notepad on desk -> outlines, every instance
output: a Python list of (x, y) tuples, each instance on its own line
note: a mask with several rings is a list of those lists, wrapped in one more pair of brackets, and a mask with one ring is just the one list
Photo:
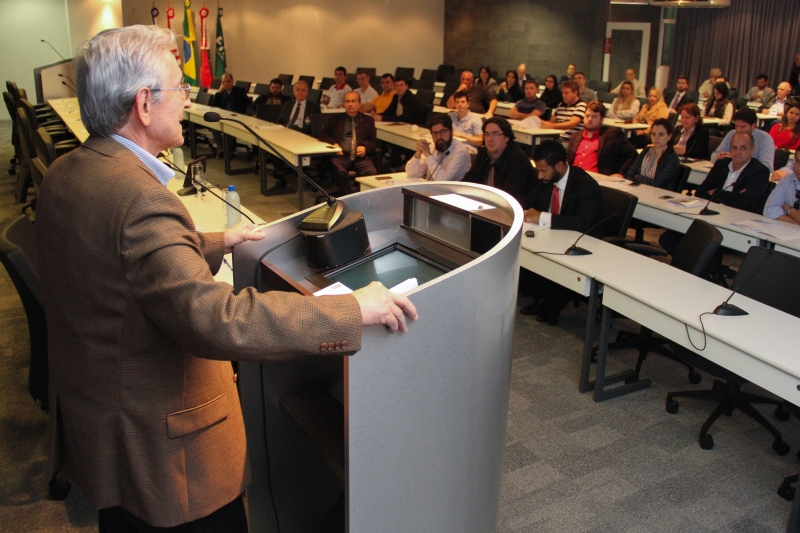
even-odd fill
[(791, 226), (765, 220), (754, 219), (737, 222), (731, 224), (737, 227), (757, 233), (762, 233), (783, 240), (792, 240), (800, 238), (800, 226)]
[(703, 199), (691, 198), (685, 198), (683, 199), (677, 199), (668, 201), (667, 203), (678, 207), (685, 208), (691, 208), (703, 206), (708, 201)]

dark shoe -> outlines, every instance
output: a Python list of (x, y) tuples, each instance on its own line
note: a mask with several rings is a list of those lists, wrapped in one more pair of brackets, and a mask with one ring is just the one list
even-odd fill
[(544, 299), (540, 299), (532, 304), (524, 307), (520, 309), (520, 314), (527, 316), (531, 316), (538, 315), (542, 312), (544, 301)]

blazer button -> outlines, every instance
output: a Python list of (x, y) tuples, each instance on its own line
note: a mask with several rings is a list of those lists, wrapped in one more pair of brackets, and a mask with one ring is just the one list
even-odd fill
[(349, 346), (349, 342), (347, 341), (342, 341), (342, 348), (346, 351)]
[(323, 351), (327, 351), (328, 349), (328, 343), (322, 343), (320, 346), (320, 350)]
[(233, 382), (236, 383), (238, 379), (238, 375), (239, 374), (235, 373), (233, 375)]
[(339, 351), (342, 349), (342, 342), (340, 341), (338, 342), (336, 342), (335, 347), (336, 350)]

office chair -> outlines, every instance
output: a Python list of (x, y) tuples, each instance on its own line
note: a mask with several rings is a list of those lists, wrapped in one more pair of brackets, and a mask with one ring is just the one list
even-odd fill
[(420, 76), (420, 80), (424, 81), (428, 81), (437, 82), (437, 70), (429, 69), (423, 69)]
[(329, 88), (335, 84), (335, 79), (333, 78), (327, 77), (323, 77), (321, 83), (319, 87), (320, 90), (325, 90), (326, 92)]
[(597, 91), (598, 100), (604, 103), (613, 103), (617, 95), (611, 93), (607, 91)]
[(717, 150), (719, 146), (722, 142), (723, 138), (718, 136), (709, 136), (709, 149), (708, 160), (710, 160), (712, 154)]
[(258, 105), (256, 111), (256, 118), (267, 121), (273, 123), (277, 123), (278, 118), (283, 105)]
[(241, 81), (235, 81), (234, 86), (237, 87), (243, 88), (247, 93), (250, 93), (250, 88), (252, 84), (252, 83), (248, 81), (244, 81), (240, 80)]
[(348, 73), (346, 76), (346, 82), (351, 88), (352, 89), (359, 87), (358, 86), (357, 78), (355, 73)]
[(377, 72), (376, 68), (366, 67), (358, 67), (355, 72), (357, 74), (361, 72), (365, 72), (369, 74), (370, 78), (374, 78), (377, 74)]
[(253, 90), (253, 93), (260, 96), (263, 95), (269, 94), (270, 88), (269, 84), (257, 83), (256, 84)]
[(429, 91), (433, 92), (435, 87), (435, 80), (425, 80), (419, 79), (421, 80), (415, 80), (414, 84), (414, 88), (418, 90), (422, 90)]
[(283, 85), (291, 85), (293, 81), (293, 77), (295, 77), (291, 74), (279, 74), (276, 78), (280, 79)]
[(456, 73), (455, 72), (455, 65), (441, 64), (437, 67), (436, 74), (436, 81), (441, 82), (445, 82), (444, 76)]
[(603, 239), (614, 244), (623, 245), (627, 242), (626, 235), (636, 207), (638, 202), (638, 198), (630, 193), (607, 187), (601, 187), (601, 210), (599, 216), (600, 220), (610, 216), (612, 213), (616, 213), (617, 216), (611, 218), (603, 223), (600, 229)]
[(678, 113), (674, 112), (675, 111), (670, 111), (668, 115), (668, 119), (674, 128), (677, 122), (678, 118)]
[(221, 85), (221, 78), (217, 78), (213, 79), (210, 85), (210, 88), (213, 89), (219, 89)]
[(698, 185), (690, 183), (688, 181), (691, 174), (692, 170), (691, 168), (685, 165), (681, 165), (682, 173), (680, 178), (678, 181), (678, 185), (676, 191), (677, 192), (690, 195), (693, 195), (698, 187)]
[(43, 128), (38, 128), (34, 137), (33, 142), (35, 149), (31, 155), (36, 157), (41, 160), (45, 167), (49, 167), (56, 158), (80, 146), (80, 142), (76, 139), (71, 141), (63, 141), (56, 143), (47, 131)]
[(315, 78), (314, 76), (313, 76), (302, 75), (298, 77), (298, 81), (305, 81), (308, 85), (309, 89), (313, 89)]
[(291, 84), (284, 84), (281, 91), (281, 94), (288, 96), (293, 98), (293, 85)]
[(416, 97), (420, 104), (427, 105), (433, 105), (433, 101), (436, 94), (431, 90), (425, 90), (421, 89), (417, 90)]
[(446, 81), (444, 86), (443, 93), (451, 95), (457, 90), (460, 85), (460, 76), (457, 80), (453, 81)]
[[(772, 447), (780, 455), (786, 455), (790, 450), (777, 430), (752, 404), (761, 403), (776, 405), (774, 416), (783, 422), (789, 418), (790, 412), (785, 409), (782, 401), (741, 391), (741, 386), (748, 382), (744, 378), (677, 344), (670, 342), (675, 354), (686, 362), (718, 378), (711, 390), (673, 392), (668, 394), (666, 400), (666, 411), (675, 415), (679, 409), (679, 404), (674, 398), (685, 397), (715, 401), (719, 403), (701, 428), (699, 442), (701, 448), (708, 450), (714, 447), (713, 437), (707, 432), (711, 426), (723, 413), (730, 417), (735, 409), (739, 409), (767, 429), (775, 438)], [(800, 280), (796, 274), (800, 269), (800, 258), (774, 250), (755, 246), (750, 248), (733, 282), (732, 289), (747, 297), (800, 318), (800, 301), (797, 297), (800, 292)]]
[(416, 124), (419, 126), (425, 127), (430, 116), (433, 112), (433, 104), (426, 104), (422, 103), (424, 104), (420, 104), (421, 111), (421, 115), (418, 123)]
[(12, 145), (14, 149), (14, 154), (9, 161), (9, 170), (8, 168), (9, 175), (13, 175), (20, 160), (20, 153), (19, 140), (16, 122), (14, 118), (16, 108), (13, 100), (10, 94), (6, 90), (3, 94), (4, 101), (9, 115), (12, 121)]
[(401, 77), (402, 78), (411, 81), (413, 78), (415, 70), (414, 68), (404, 67), (397, 67), (395, 71), (395, 78)]
[(442, 81), (446, 84), (451, 84), (455, 83), (454, 89), (458, 87), (460, 83), (460, 74), (452, 73), (449, 74), (445, 74)]
[(206, 105), (206, 106), (210, 105), (213, 95), (208, 93), (198, 93), (197, 97), (196, 98), (196, 102), (197, 104)]
[(778, 170), (784, 167), (788, 162), (789, 158), (791, 154), (788, 150), (782, 149), (776, 149), (774, 159), (774, 169)]
[(610, 92), (611, 88), (611, 83), (606, 81), (596, 80), (589, 80), (586, 85), (591, 89), (599, 93), (601, 91), (606, 92)]
[(321, 103), (322, 95), (322, 91), (317, 89), (310, 89), (308, 93), (307, 99), (312, 102), (319, 104)]

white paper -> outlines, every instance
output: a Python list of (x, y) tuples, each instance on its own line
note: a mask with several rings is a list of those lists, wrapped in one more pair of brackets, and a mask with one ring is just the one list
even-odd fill
[(682, 199), (678, 200), (671, 200), (667, 202), (672, 205), (683, 208), (692, 208), (701, 206), (706, 204), (708, 200), (696, 199)]
[(335, 295), (351, 294), (353, 292), (350, 288), (339, 282), (337, 282), (314, 293), (314, 296)]
[(266, 123), (267, 124), (262, 124), (257, 126), (255, 129), (268, 129), (283, 128), (284, 126), (278, 124)]
[(733, 223), (731, 225), (758, 233), (763, 233), (782, 240), (791, 240), (800, 238), (800, 227), (794, 226), (789, 226), (764, 220), (754, 219)]
[(523, 128), (532, 129), (541, 129), (542, 121), (539, 117), (533, 116), (524, 119), (519, 123)]
[(398, 294), (403, 294), (417, 287), (418, 286), (418, 282), (417, 278), (410, 278), (406, 280), (389, 289), (391, 293)]
[(491, 205), (467, 198), (458, 194), (446, 194), (442, 195), (432, 196), (431, 198), (464, 210), (471, 211), (494, 209)]

